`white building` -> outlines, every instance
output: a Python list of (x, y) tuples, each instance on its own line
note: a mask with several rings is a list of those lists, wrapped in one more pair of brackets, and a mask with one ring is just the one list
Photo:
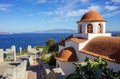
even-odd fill
[(85, 13), (80, 20), (80, 21), (76, 22), (78, 23), (78, 33), (72, 35), (67, 38), (66, 39), (60, 46), (59, 44), (59, 55), (55, 57), (57, 61), (56, 66), (62, 68), (62, 69), (66, 75), (70, 74), (70, 73), (74, 72), (75, 68), (73, 64), (73, 62), (79, 62), (84, 61), (86, 57), (93, 58), (100, 57), (104, 59), (108, 62), (108, 67), (113, 68), (115, 72), (120, 70), (120, 38), (118, 37), (113, 37), (112, 38), (111, 33), (106, 33), (106, 23), (107, 21), (103, 19), (101, 15), (97, 12), (93, 11), (88, 11), (90, 12)]

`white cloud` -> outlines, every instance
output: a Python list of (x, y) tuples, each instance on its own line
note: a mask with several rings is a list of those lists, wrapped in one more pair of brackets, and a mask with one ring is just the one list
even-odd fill
[(101, 11), (101, 7), (97, 5), (92, 5), (94, 6), (88, 7), (89, 10), (93, 10), (99, 12)]
[(89, 7), (86, 9), (81, 9), (72, 11), (66, 14), (66, 16), (72, 16), (70, 17), (80, 16), (89, 11), (90, 10), (92, 10), (100, 12), (101, 11), (101, 7), (99, 6), (94, 6), (96, 5)]
[(66, 16), (72, 16), (72, 17), (76, 16), (80, 16), (87, 12), (89, 10), (87, 9), (78, 9), (80, 10), (69, 12), (71, 13), (66, 14)]
[(53, 12), (40, 12), (36, 14), (45, 15), (51, 15), (55, 13)]
[(46, 0), (38, 0), (38, 1), (33, 4), (45, 3), (48, 1)]
[(112, 0), (112, 2), (119, 3), (120, 3), (120, 0)]
[(105, 2), (106, 5), (111, 3), (109, 2)]
[(36, 14), (29, 13), (31, 14), (27, 14), (30, 16), (34, 16)]
[(107, 11), (112, 11), (118, 9), (120, 7), (116, 6), (107, 6), (109, 5), (105, 6), (105, 9), (109, 10)]
[(10, 4), (0, 4), (0, 11), (8, 11), (8, 8), (14, 5)]
[(89, 1), (90, 0), (79, 0), (83, 3), (85, 3)]
[(102, 16), (106, 17), (109, 17), (114, 16), (118, 14), (120, 14), (120, 10), (112, 12), (110, 12)]

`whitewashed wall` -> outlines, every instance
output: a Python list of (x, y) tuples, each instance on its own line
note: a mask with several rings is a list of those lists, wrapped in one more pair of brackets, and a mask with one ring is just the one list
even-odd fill
[(59, 54), (60, 52), (60, 51), (64, 49), (65, 47), (61, 45), (59, 45)]
[(59, 67), (62, 69), (65, 74), (66, 75), (67, 75), (74, 72), (75, 70), (75, 65), (74, 67), (73, 62), (67, 62), (57, 61), (58, 64), (59, 62)]
[(78, 44), (73, 41), (68, 41), (66, 42), (65, 43), (66, 47), (72, 47), (76, 50), (79, 50), (79, 44)]
[[(98, 25), (101, 24), (103, 25), (103, 33), (106, 33), (106, 22), (80, 22), (78, 23), (78, 27), (79, 27), (79, 25), (82, 25), (82, 33), (87, 33), (87, 26), (88, 24), (92, 24), (93, 25), (93, 33), (98, 33)], [(79, 29), (79, 28), (78, 29)], [(79, 32), (78, 32), (79, 33)]]
[[(86, 57), (93, 59), (96, 59), (96, 57), (83, 53), (79, 52), (78, 51), (79, 55), (78, 53), (78, 58), (79, 62), (80, 62), (84, 61)], [(120, 64), (114, 63), (107, 60), (106, 61), (108, 65), (108, 68), (113, 68), (114, 71), (120, 71)]]
[(88, 40), (89, 40), (95, 37), (100, 36), (111, 36), (111, 33), (102, 33), (104, 34), (100, 33), (102, 34), (88, 34)]

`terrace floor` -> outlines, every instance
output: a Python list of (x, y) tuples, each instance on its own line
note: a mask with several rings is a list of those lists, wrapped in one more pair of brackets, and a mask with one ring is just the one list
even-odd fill
[(28, 66), (29, 70), (28, 68), (28, 75), (27, 79), (42, 79), (42, 77), (40, 67), (38, 62), (36, 61), (34, 61), (34, 63), (30, 68), (28, 64)]

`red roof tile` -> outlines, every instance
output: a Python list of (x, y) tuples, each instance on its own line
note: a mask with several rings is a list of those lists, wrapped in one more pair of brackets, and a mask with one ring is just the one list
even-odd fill
[(81, 52), (91, 55), (104, 58), (105, 59), (115, 62), (120, 63), (120, 38), (118, 37), (108, 37), (101, 36), (93, 38), (89, 43), (88, 41), (88, 43), (81, 51), (80, 49)]
[(75, 49), (71, 47), (70, 47), (63, 49), (58, 56), (55, 57), (56, 60), (69, 62), (78, 61), (76, 54)]
[(78, 44), (86, 41), (87, 39), (82, 38), (78, 37), (73, 37), (65, 41), (69, 41), (69, 40), (73, 41)]
[(73, 35), (70, 36), (65, 39), (65, 40), (60, 43), (60, 45), (65, 46), (65, 42), (68, 41), (72, 41), (78, 44), (86, 41), (87, 39), (79, 37), (73, 37)]
[(85, 13), (82, 17), (80, 21), (77, 22), (94, 22), (96, 21), (101, 22), (106, 22), (101, 15), (97, 12), (93, 11), (88, 11), (90, 12)]

